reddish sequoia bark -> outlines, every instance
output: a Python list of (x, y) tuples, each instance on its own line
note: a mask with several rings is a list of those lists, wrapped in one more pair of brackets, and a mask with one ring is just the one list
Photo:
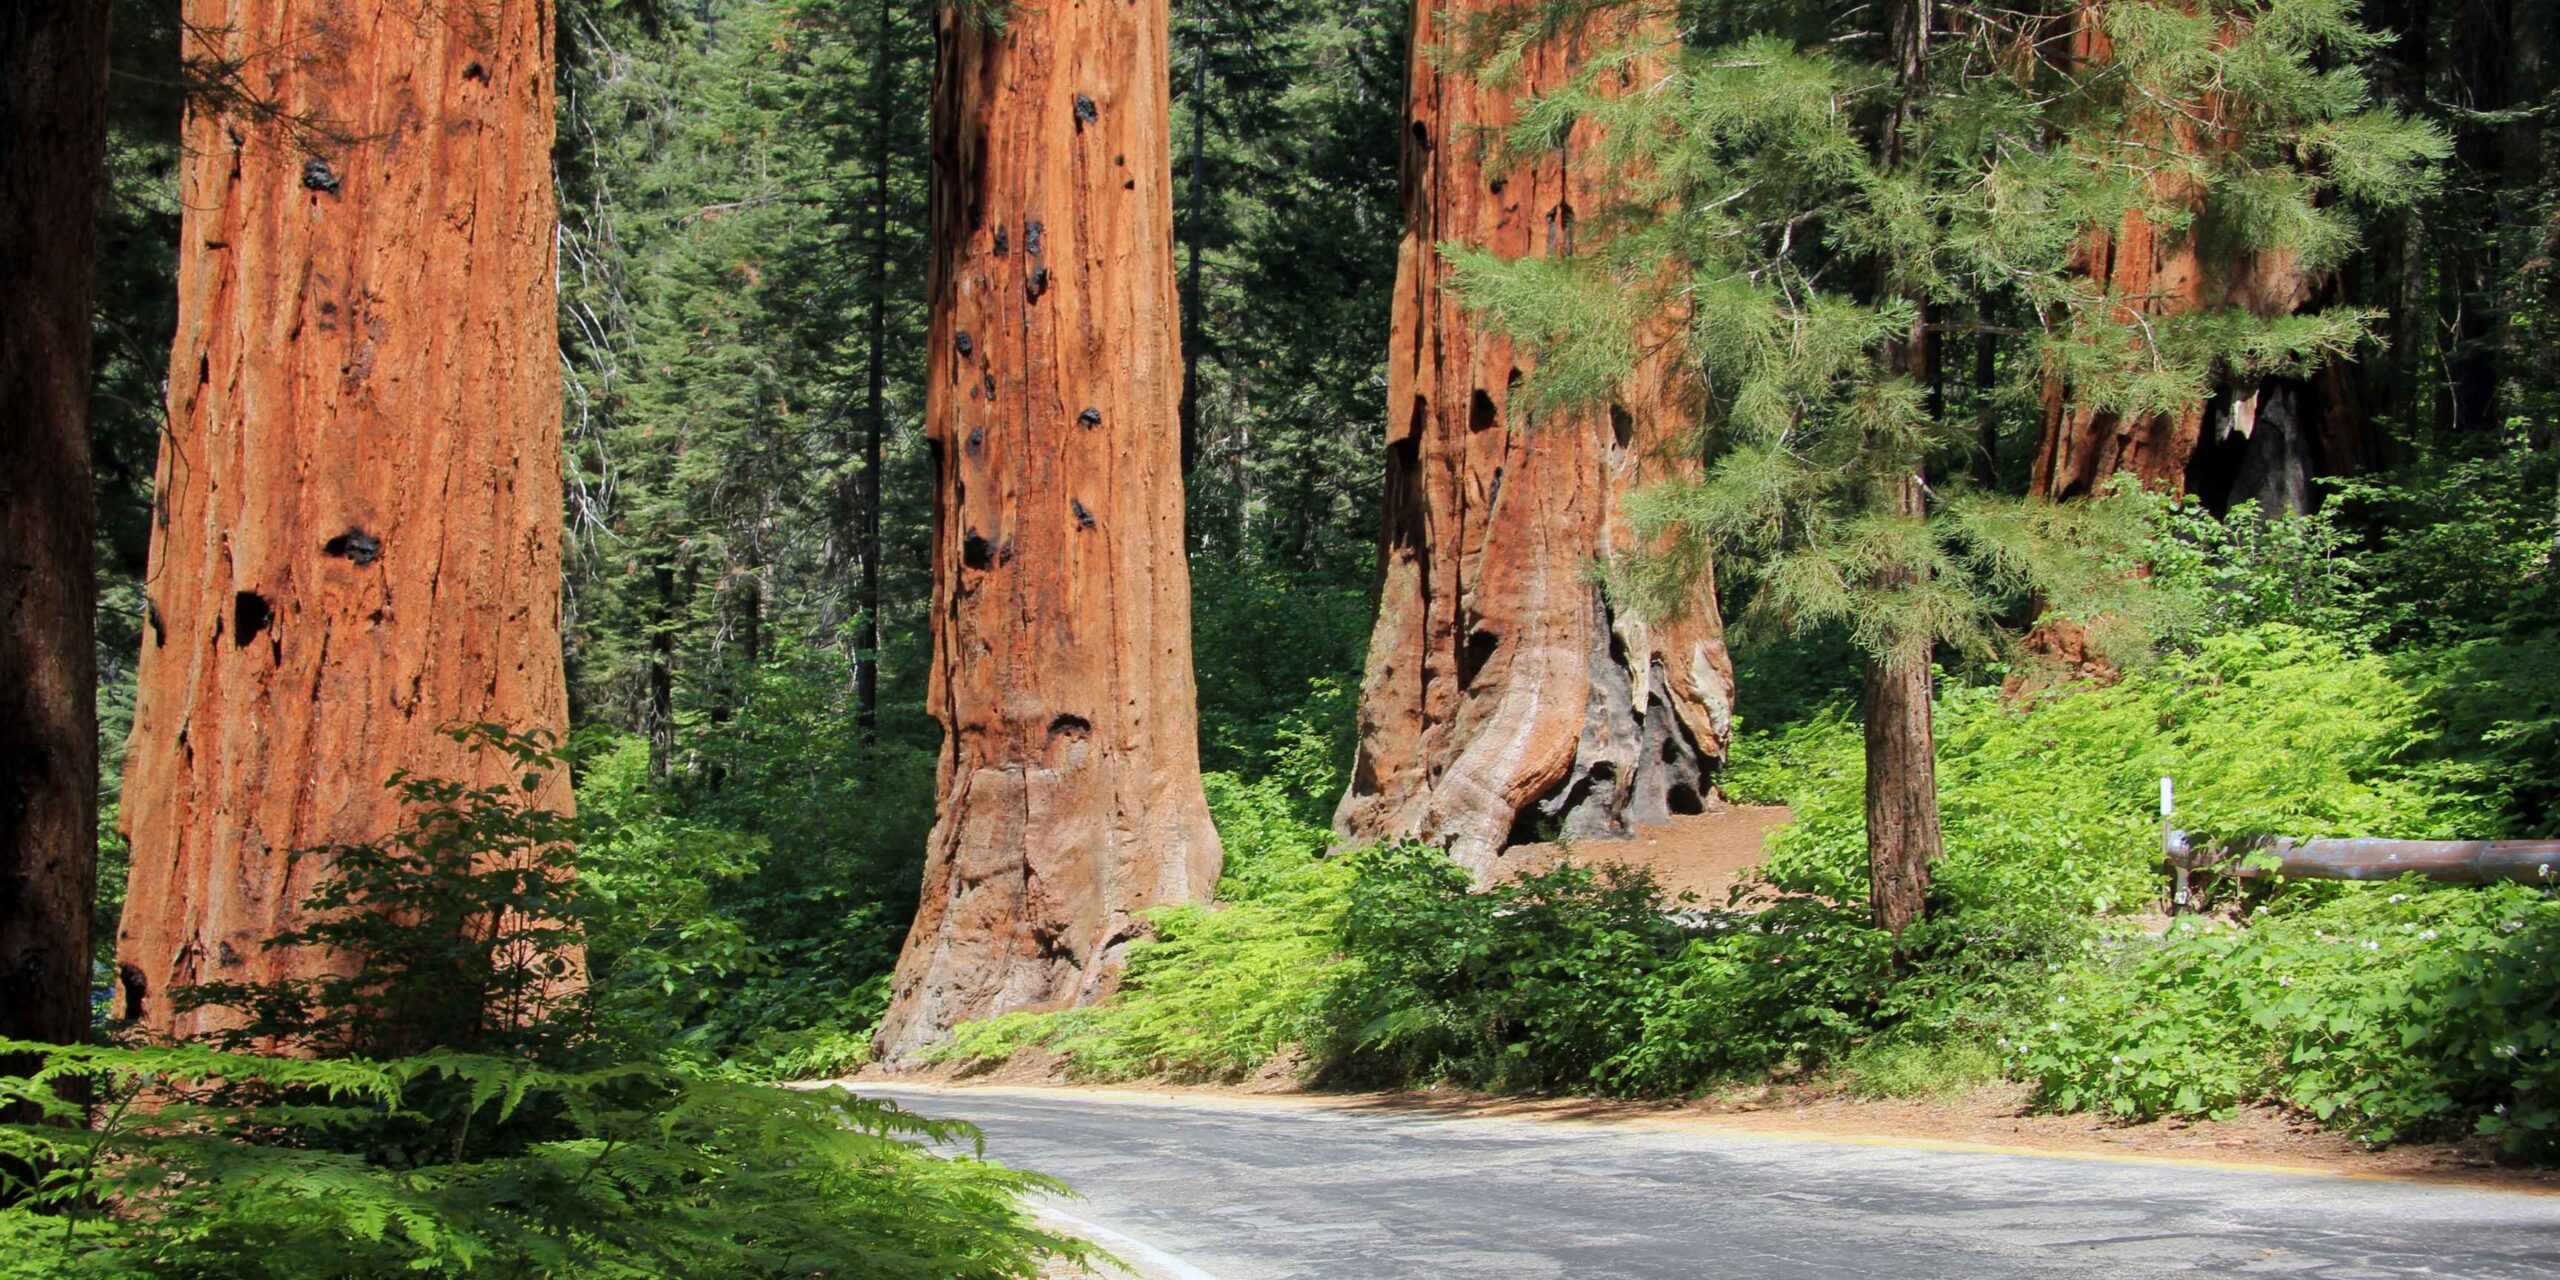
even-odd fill
[[(560, 442), (553, 283), (551, 6), (544, 0), (496, 0), (460, 7), (422, 0), (189, 0), (185, 17), (210, 57), (244, 61), (244, 88), (314, 128), (301, 131), (207, 106), (188, 119), (179, 313), (148, 590), (151, 604), (124, 804), (134, 864), (119, 952), (148, 988), (141, 1012), (152, 1030), (187, 1036), (208, 1029), (206, 1015), (172, 1016), (169, 989), (214, 977), (253, 982), (320, 972), (329, 956), (262, 950), (264, 940), (291, 926), (319, 868), (287, 863), (288, 850), (383, 837), (404, 819), (382, 784), (395, 768), (494, 783), (504, 767), (466, 756), (436, 730), (455, 721), (562, 730), (566, 704), (560, 644)], [(566, 778), (554, 776), (535, 800), (565, 808)]]
[[(1687, 617), (1644, 621), (1612, 606), (1594, 580), (1596, 562), (1634, 548), (1623, 501), (1633, 489), (1678, 467), (1677, 444), (1694, 418), (1667, 350), (1648, 359), (1605, 411), (1534, 417), (1513, 393), (1533, 359), (1504, 338), (1482, 332), (1446, 288), (1450, 268), (1432, 247), (1447, 240), (1487, 246), (1507, 256), (1572, 253), (1575, 211), (1596, 211), (1608, 197), (1588, 125), (1557, 153), (1498, 172), (1487, 165), (1475, 131), (1511, 121), (1515, 102), (1559, 85), (1575, 73), (1581, 46), (1566, 38), (1531, 53), (1514, 92), (1497, 92), (1431, 58), (1448, 29), (1434, 0), (1416, 0), (1404, 172), (1406, 215), (1392, 334), (1381, 599), (1362, 696), (1360, 756), (1334, 825), (1346, 840), (1412, 837), (1443, 845), (1481, 878), (1507, 846), (1548, 824), (1572, 837), (1610, 837), (1703, 805), (1729, 735), (1732, 677), (1710, 581), (1701, 583)], [(1493, 0), (1464, 0), (1452, 11), (1491, 10)]]
[[(2077, 257), (2076, 267), (2100, 285), (2113, 306), (2112, 323), (2145, 321), (2239, 305), (2263, 316), (2290, 314), (2310, 301), (2313, 282), (2290, 253), (2268, 252), (2209, 258), (2192, 231), (2163, 227), (2140, 208), (2127, 210), (2118, 226), (2091, 228)], [(2055, 500), (2091, 496), (2117, 473), (2130, 473), (2149, 486), (2184, 492), (2189, 464), (2208, 426), (2208, 402), (2130, 420), (2075, 400), (2067, 379), (2057, 370), (2044, 377), (2044, 419), (2032, 465), (2030, 492)], [(2151, 144), (2187, 156), (2218, 144), (2220, 104), (2209, 100), (2148, 129)], [(2160, 163), (2150, 179), (2150, 195), (2162, 206), (2200, 212), (2206, 195), (2203, 184), (2171, 163)], [(2249, 436), (2256, 420), (2258, 387), (2235, 388), (2218, 401), (2217, 432)], [(2071, 37), (2070, 56), (2081, 63), (2107, 59), (2113, 52), (2093, 6), (2083, 8)]]
[(920, 910), (906, 942), (877, 1044), (884, 1060), (900, 1061), (963, 1020), (1087, 1001), (1105, 992), (1147, 908), (1206, 898), (1222, 861), (1198, 774), (1177, 413), (1180, 375), (1171, 252), (1165, 0), (1051, 0), (1014, 9), (1001, 30), (975, 28), (946, 4), (939, 18), (931, 213), (935, 242), (926, 420), (936, 468), (933, 708), (945, 727), (939, 819), (931, 836)]
[(8, 281), (8, 313), (0, 319), (0, 1038), (70, 1043), (85, 1039), (90, 1025), (91, 913), (95, 885), (97, 784), (92, 499), (88, 415), (96, 204), (102, 171), (108, 54), (108, 0), (22, 0), (0, 13), (0, 280)]

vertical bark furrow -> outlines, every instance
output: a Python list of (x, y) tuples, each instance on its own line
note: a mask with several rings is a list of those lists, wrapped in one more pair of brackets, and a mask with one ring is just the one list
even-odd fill
[[(460, 721), (562, 731), (567, 711), (560, 648), (560, 443), (553, 270), (551, 11), (545, 0), (495, 0), (463, 9), (422, 0), (367, 7), (338, 0), (188, 0), (190, 54), (240, 64), (243, 81), (273, 112), (200, 105), (186, 123), (179, 317), (147, 591), (164, 640), (145, 645), (125, 793), (134, 864), (119, 952), (149, 987), (142, 1014), (152, 1030), (183, 1035), (207, 1029), (203, 1017), (172, 1017), (170, 988), (215, 978), (257, 982), (313, 974), (332, 959), (264, 949), (265, 940), (294, 926), (319, 867), (287, 860), (292, 850), (382, 838), (405, 820), (383, 783), (395, 769), (494, 783), (504, 764), (468, 758), (437, 730)], [(553, 777), (536, 801), (565, 809), (566, 777)]]
[(938, 18), (931, 219), (934, 239), (926, 421), (936, 465), (932, 708), (945, 727), (938, 820), (929, 842), (923, 894), (876, 1043), (883, 1059), (899, 1062), (964, 1020), (1088, 1001), (1106, 992), (1148, 909), (1207, 897), (1221, 865), (1199, 778), (1184, 547), (1168, 139), (1167, 16), (1162, 0), (1058, 0), (1014, 9), (999, 29), (978, 28), (947, 5)]
[(1610, 410), (1533, 416), (1518, 389), (1533, 357), (1477, 325), (1448, 288), (1448, 268), (1433, 245), (1454, 240), (1515, 257), (1571, 253), (1574, 219), (1612, 198), (1594, 139), (1578, 134), (1557, 153), (1497, 170), (1487, 163), (1479, 133), (1511, 122), (1518, 102), (1564, 84), (1579, 69), (1575, 39), (1558, 39), (1531, 53), (1512, 91), (1495, 92), (1431, 56), (1449, 29), (1430, 0), (1417, 0), (1404, 163), (1406, 230), (1400, 253), (1389, 368), (1388, 501), (1382, 538), (1380, 605), (1362, 697), (1360, 754), (1335, 826), (1346, 841), (1412, 837), (1440, 844), (1482, 876), (1507, 846), (1551, 830), (1583, 838), (1627, 835), (1632, 825), (1700, 806), (1729, 732), (1731, 678), (1710, 583), (1701, 583), (1687, 616), (1645, 624), (1606, 600), (1594, 570), (1607, 557), (1636, 550), (1623, 501), (1639, 485), (1676, 474), (1694, 413), (1681, 399), (1672, 343), (1637, 369)]

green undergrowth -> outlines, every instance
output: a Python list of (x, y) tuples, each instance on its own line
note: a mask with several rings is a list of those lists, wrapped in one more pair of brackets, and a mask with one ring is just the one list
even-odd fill
[(2124, 939), (2056, 984), (2047, 1016), (2004, 1046), (2048, 1105), (2144, 1118), (2162, 1115), (2221, 1115), (2252, 1101), (2278, 1101), (2372, 1141), (2478, 1132), (2540, 1159), (2560, 1154), (2560, 964), (2560, 905), (2535, 886), (2445, 887), (2410, 881), (2397, 885), (2364, 885), (2262, 905), (2246, 925), (2185, 919), (2165, 936)]
[(1221, 908), (1160, 912), (1157, 938), (1134, 948), (1121, 994), (1094, 1008), (964, 1026), (943, 1057), (985, 1065), (1037, 1045), (1078, 1077), (1236, 1078), (1295, 1046), (1303, 1074), (1322, 1084), (1677, 1096), (1782, 1079), (1873, 1097), (1939, 1097), (2005, 1078), (2028, 1082), (2044, 1106), (2136, 1117), (2222, 1114), (2247, 1103), (2279, 1103), (2373, 1139), (2486, 1135), (2538, 1156), (2560, 1131), (2560, 1105), (2545, 1105), (2560, 989), (2546, 960), (2560, 911), (2539, 889), (2295, 884), (2221, 901), (2222, 921), (2159, 933), (2157, 778), (2178, 778), (2179, 821), (2203, 839), (2256, 834), (2450, 836), (2501, 832), (2510, 777), (2448, 741), (2421, 671), (2294, 625), (2269, 624), (2209, 637), (2115, 683), (2005, 701), (1992, 689), (1949, 687), (1940, 705), (1940, 778), (1946, 842), (1929, 918), (1896, 942), (1865, 917), (1861, 735), (1847, 715), (1825, 710), (1738, 743), (1726, 785), (1737, 798), (1791, 803), (1798, 819), (1775, 839), (1756, 911), (1706, 909), (1703, 925), (1675, 925), (1661, 889), (1639, 871), (1567, 867), (1469, 893), (1465, 874), (1434, 849), (1395, 846), (1324, 858), (1325, 834), (1287, 784), (1218, 779), (1211, 789), (1231, 860)]
[[(0, 1276), (260, 1280), (504, 1277), (513, 1280), (651, 1280), (662, 1277), (1030, 1280), (1050, 1260), (1094, 1257), (1088, 1247), (1037, 1228), (1020, 1199), (1059, 1184), (982, 1160), (974, 1131), (832, 1089), (793, 1091), (716, 1075), (640, 1009), (705, 973), (681, 955), (682, 926), (704, 876), (720, 874), (732, 849), (653, 822), (586, 878), (573, 874), (574, 819), (539, 805), (546, 777), (567, 763), (546, 739), (479, 725), (449, 732), (484, 755), (485, 785), (395, 773), (410, 822), (382, 841), (295, 852), (316, 869), (300, 925), (266, 945), (328, 954), (322, 973), (267, 982), (217, 981), (155, 994), (214, 1027), (194, 1042), (76, 1046), (0, 1044)], [(818, 1036), (772, 1046), (776, 1055), (850, 1052)], [(652, 872), (641, 853), (652, 847), (686, 856)]]

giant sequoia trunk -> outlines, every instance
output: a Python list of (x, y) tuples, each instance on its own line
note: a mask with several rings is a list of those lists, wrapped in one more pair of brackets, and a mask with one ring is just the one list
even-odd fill
[(92, 493), (88, 417), (92, 284), (104, 142), (109, 0), (14, 0), (0, 16), (0, 281), (7, 281), (7, 314), (0, 317), (0, 1038), (70, 1043), (86, 1039), (90, 1018), (90, 916), (95, 884), (97, 784)]
[(1051, 0), (1012, 9), (1002, 28), (980, 27), (946, 4), (938, 20), (939, 63), (933, 122), (931, 327), (926, 418), (936, 470), (931, 706), (945, 728), (938, 821), (930, 839), (921, 906), (903, 951), (877, 1045), (887, 1061), (903, 1059), (962, 1020), (1081, 1002), (1105, 993), (1148, 908), (1206, 898), (1221, 866), (1198, 771), (1177, 413), (1179, 389), (1168, 155), (1167, 16), (1164, 0)]
[[(2032, 466), (2031, 492), (2056, 501), (2091, 496), (2116, 474), (2132, 474), (2148, 487), (2185, 493), (2200, 447), (2218, 455), (2207, 470), (2219, 472), (2207, 498), (2219, 509), (2236, 494), (2284, 499), (2299, 490), (2315, 462), (2305, 432), (2318, 410), (2307, 407), (2320, 390), (2337, 385), (2333, 375), (2308, 386), (2293, 380), (2222, 388), (2214, 397), (2165, 413), (2133, 417), (2098, 408), (2077, 396), (2067, 378), (2057, 369), (2043, 378), (2044, 415)], [(2144, 322), (2237, 305), (2264, 317), (2291, 314), (2311, 302), (2314, 282), (2291, 252), (2210, 253), (2191, 216), (2169, 227), (2140, 208), (2133, 208), (2114, 226), (2091, 227), (2078, 251), (2076, 267), (2102, 288), (2112, 310), (2110, 325)], [(2221, 145), (2221, 103), (2209, 100), (2191, 110), (2159, 110), (2138, 121), (2143, 142), (2164, 152), (2192, 156)], [(2207, 193), (2204, 183), (2181, 165), (2164, 161), (2153, 166), (2149, 194), (2162, 208), (2201, 213)], [(2110, 58), (2113, 44), (2103, 30), (2097, 1), (2081, 9), (2071, 35), (2070, 57), (2086, 63)], [(2321, 416), (2331, 452), (2348, 452), (2354, 446), (2335, 435), (2344, 425)], [(2255, 448), (2262, 405), (2273, 407), (2271, 434)], [(2238, 473), (2255, 467), (2255, 485), (2244, 486)], [(2269, 468), (2291, 469), (2270, 477)]]
[[(320, 868), (290, 851), (385, 836), (405, 820), (383, 783), (394, 769), (498, 783), (504, 764), (468, 757), (437, 729), (461, 721), (561, 731), (566, 715), (560, 637), (560, 412), (553, 290), (551, 5), (544, 0), (348, 6), (321, 0), (188, 0), (193, 55), (242, 65), (241, 84), (264, 102), (199, 105), (186, 124), (180, 297), (148, 588), (150, 607), (124, 801), (134, 863), (119, 952), (140, 980), (145, 1024), (181, 1036), (207, 1029), (204, 1015), (174, 1016), (169, 989), (209, 979), (266, 981), (324, 971), (333, 957), (261, 947), (292, 926)], [(534, 800), (565, 808), (566, 779), (554, 775)]]
[[(1642, 619), (1613, 605), (1596, 582), (1595, 565), (1634, 546), (1623, 501), (1634, 488), (1684, 465), (1676, 448), (1694, 418), (1667, 342), (1627, 381), (1615, 404), (1589, 412), (1534, 415), (1516, 390), (1532, 359), (1505, 338), (1481, 331), (1447, 288), (1450, 268), (1433, 247), (1450, 241), (1486, 246), (1506, 256), (1571, 254), (1577, 210), (1594, 213), (1610, 196), (1587, 125), (1557, 152), (1498, 170), (1484, 156), (1481, 130), (1510, 122), (1517, 102), (1561, 85), (1577, 72), (1581, 44), (1561, 38), (1532, 51), (1513, 90), (1498, 93), (1432, 56), (1448, 31), (1433, 0), (1416, 0), (1404, 171), (1407, 225), (1400, 253), (1391, 345), (1380, 609), (1370, 646), (1354, 779), (1335, 816), (1345, 839), (1417, 838), (1443, 845), (1481, 878), (1508, 845), (1548, 833), (1604, 838), (1703, 807), (1728, 737), (1732, 679), (1711, 582), (1701, 581), (1686, 617)], [(1464, 0), (1453, 11), (1492, 10), (1493, 0)]]

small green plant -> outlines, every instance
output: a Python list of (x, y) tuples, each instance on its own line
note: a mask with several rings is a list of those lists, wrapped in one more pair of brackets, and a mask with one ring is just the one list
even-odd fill
[(572, 820), (531, 802), (547, 774), (565, 763), (551, 741), (489, 724), (444, 729), (455, 742), (494, 757), (506, 768), (508, 782), (483, 786), (395, 771), (387, 784), (412, 812), (411, 821), (385, 840), (294, 851), (293, 860), (322, 859), (324, 868), (305, 903), (307, 924), (265, 942), (270, 949), (300, 949), (335, 957), (323, 976), (254, 984), (215, 981), (172, 992), (179, 1010), (225, 1009), (237, 1017), (214, 1040), (234, 1052), (265, 1048), (303, 1055), (395, 1057), (436, 1049), (539, 1058), (555, 1057), (588, 1031), (588, 986), (580, 972), (585, 903), (576, 886)]

